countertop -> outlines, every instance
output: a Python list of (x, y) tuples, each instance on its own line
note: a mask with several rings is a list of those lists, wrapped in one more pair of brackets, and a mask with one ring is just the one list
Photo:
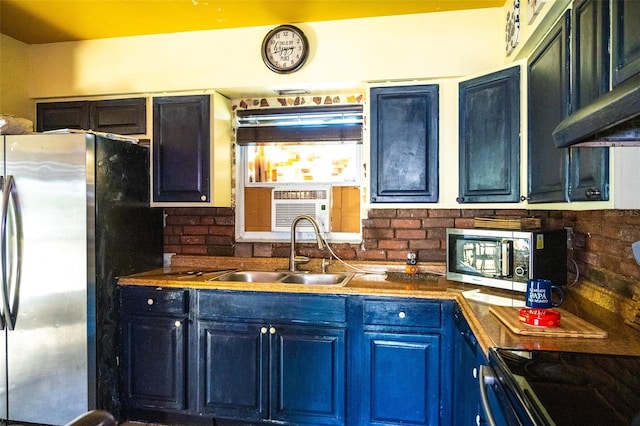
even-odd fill
[[(134, 285), (170, 288), (186, 288), (249, 291), (384, 296), (411, 298), (444, 299), (455, 300), (461, 308), (480, 345), (485, 353), (492, 347), (634, 355), (640, 356), (640, 332), (625, 324), (622, 318), (570, 292), (561, 307), (609, 333), (606, 338), (550, 337), (527, 336), (519, 335), (512, 332), (490, 312), (491, 304), (470, 299), (464, 296), (466, 291), (477, 290), (485, 294), (500, 296), (504, 298), (523, 299), (523, 293), (503, 291), (449, 281), (431, 273), (420, 273), (414, 276), (403, 274), (400, 267), (379, 266), (366, 268), (375, 272), (390, 271), (389, 275), (381, 273), (357, 273), (345, 286), (242, 282), (210, 281), (215, 277), (222, 274), (221, 270), (232, 269), (260, 269), (265, 270), (286, 269), (286, 261), (258, 265), (235, 259), (205, 264), (196, 264), (189, 266), (173, 266), (119, 278), (119, 285)], [(334, 264), (330, 272), (350, 270)]]

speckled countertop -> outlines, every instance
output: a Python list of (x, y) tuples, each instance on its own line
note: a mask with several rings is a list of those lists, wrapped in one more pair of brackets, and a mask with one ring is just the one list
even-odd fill
[[(420, 273), (415, 276), (403, 275), (404, 266), (400, 264), (383, 265), (379, 264), (355, 263), (358, 267), (374, 272), (388, 271), (389, 275), (378, 273), (358, 273), (344, 286), (212, 281), (211, 279), (223, 273), (218, 271), (231, 269), (256, 270), (287, 270), (287, 259), (206, 257), (198, 256), (182, 256), (173, 258), (171, 266), (143, 273), (119, 278), (119, 285), (139, 285), (172, 288), (222, 289), (226, 290), (357, 295), (366, 295), (456, 300), (464, 314), (485, 353), (493, 347), (635, 355), (640, 355), (640, 332), (624, 324), (622, 318), (570, 292), (562, 307), (572, 313), (607, 332), (607, 338), (545, 337), (519, 335), (512, 332), (489, 311), (491, 305), (465, 298), (462, 292), (478, 289), (483, 293), (513, 298), (524, 297), (520, 293), (506, 292), (449, 281), (436, 275), (444, 272), (444, 265), (419, 265)], [(329, 267), (329, 272), (353, 271), (347, 267), (335, 262)], [(316, 272), (320, 263), (314, 260), (304, 267)]]

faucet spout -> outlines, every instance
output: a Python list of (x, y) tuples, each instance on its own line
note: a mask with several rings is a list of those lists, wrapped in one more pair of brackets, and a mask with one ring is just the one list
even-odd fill
[(304, 263), (309, 261), (309, 258), (305, 256), (300, 256), (296, 255), (296, 228), (299, 222), (306, 219), (312, 226), (316, 236), (318, 246), (319, 250), (324, 248), (324, 243), (322, 239), (317, 221), (310, 215), (303, 214), (298, 216), (292, 221), (291, 228), (290, 253), (289, 266), (289, 271), (295, 272), (297, 263)]

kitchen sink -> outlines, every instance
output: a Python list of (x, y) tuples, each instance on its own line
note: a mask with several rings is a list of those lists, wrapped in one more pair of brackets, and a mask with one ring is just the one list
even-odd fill
[(288, 276), (288, 274), (283, 272), (269, 271), (236, 271), (217, 277), (211, 280), (220, 281), (247, 282), (268, 282), (266, 283), (276, 282)]
[(297, 274), (290, 274), (280, 282), (289, 283), (304, 284), (327, 285), (336, 285), (341, 284), (348, 278), (348, 274), (338, 273), (301, 273)]
[(300, 272), (278, 271), (234, 271), (210, 279), (210, 281), (233, 282), (279, 283), (288, 284), (320, 285), (343, 286), (355, 275), (352, 273), (316, 273)]

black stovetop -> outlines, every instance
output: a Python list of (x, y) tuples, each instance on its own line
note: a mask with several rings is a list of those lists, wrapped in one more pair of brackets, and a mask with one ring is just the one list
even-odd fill
[(535, 351), (512, 349), (495, 349), (490, 352), (490, 361), (496, 372), (505, 376), (503, 384), (514, 392), (516, 403), (521, 402), (528, 406), (528, 411), (541, 420), (549, 424), (564, 425), (640, 425), (640, 356), (628, 356), (550, 351)]

